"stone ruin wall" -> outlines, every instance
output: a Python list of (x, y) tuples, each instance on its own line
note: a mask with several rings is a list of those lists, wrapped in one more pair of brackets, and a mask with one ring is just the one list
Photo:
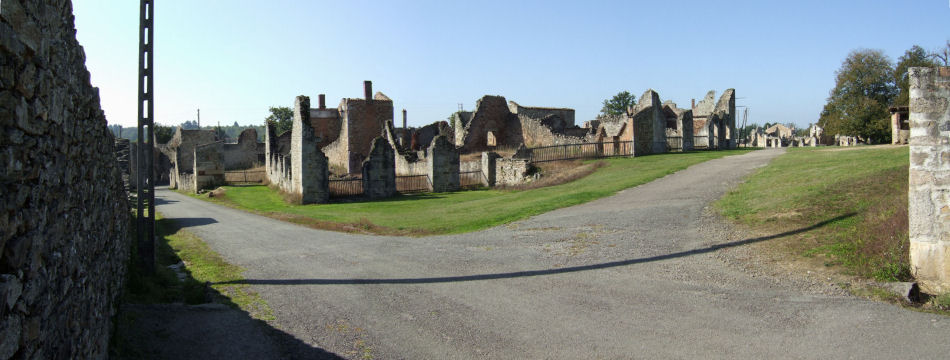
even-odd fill
[(465, 153), (481, 151), (489, 149), (488, 142), (488, 132), (492, 132), (495, 138), (497, 147), (515, 147), (522, 143), (523, 139), (519, 120), (510, 112), (507, 102), (504, 97), (486, 95), (478, 100), (471, 119), (461, 132), (462, 141), (456, 143)]
[(449, 138), (443, 135), (440, 135), (433, 139), (428, 150), (428, 155), (426, 159), (428, 174), (431, 185), (432, 192), (442, 192), (455, 191), (460, 188), (460, 165), (459, 152)]
[(911, 269), (919, 282), (921, 290), (933, 294), (950, 293), (950, 67), (926, 68), (909, 68), (910, 88), (910, 127), (909, 204), (908, 208)]
[(225, 169), (229, 170), (248, 169), (262, 165), (261, 160), (264, 152), (263, 148), (263, 144), (257, 141), (257, 133), (256, 129), (250, 128), (242, 131), (236, 144), (223, 143), (221, 148)]
[(373, 140), (369, 155), (362, 163), (362, 174), (363, 192), (364, 196), (370, 199), (386, 198), (396, 195), (396, 189), (395, 153), (391, 144), (390, 145), (386, 139), (378, 137)]
[(196, 192), (203, 190), (212, 189), (225, 184), (225, 155), (223, 142), (218, 142), (196, 146), (193, 155), (194, 160), (193, 169), (191, 191)]
[[(275, 131), (274, 126), (270, 124), (265, 124), (265, 171), (267, 180), (270, 185), (275, 187), (280, 191), (287, 193), (292, 191), (289, 157), (289, 140), (287, 154), (278, 152), (279, 147), (278, 140), (279, 138), (274, 135)], [(286, 135), (288, 141), (292, 132), (288, 131), (281, 135)]]
[(666, 152), (665, 116), (663, 114), (659, 96), (654, 90), (647, 90), (641, 97), (637, 105), (635, 105), (635, 111), (629, 118), (627, 127), (633, 131), (634, 155), (636, 156)]
[(97, 89), (91, 86), (82, 48), (76, 39), (70, 1), (39, 1), (3, 0), (0, 5), (0, 122), (5, 130), (0, 135), (3, 150), (0, 154), (0, 249), (0, 358), (30, 359), (35, 358), (107, 358), (112, 321), (125, 279), (129, 257), (129, 209), (114, 151), (114, 141), (101, 108)]
[(291, 131), (290, 169), (291, 177), (291, 195), (298, 197), (301, 204), (320, 203), (328, 203), (329, 195), (329, 186), (328, 159), (317, 145), (318, 141), (310, 124), (310, 101), (308, 96), (297, 96), (295, 100), (293, 127)]
[(169, 185), (172, 189), (185, 187), (190, 188), (187, 184), (189, 180), (193, 182), (192, 177), (186, 175), (193, 174), (194, 154), (194, 150), (196, 146), (216, 142), (217, 138), (213, 130), (185, 130), (178, 127), (172, 138), (166, 145), (167, 151), (173, 154), (171, 169), (169, 173)]
[(553, 115), (561, 119), (560, 123), (554, 124), (545, 124), (555, 131), (561, 131), (575, 126), (575, 113), (574, 109), (566, 108), (527, 107), (521, 105), (513, 101), (508, 102), (510, 112), (516, 115), (522, 115), (530, 118), (541, 119)]

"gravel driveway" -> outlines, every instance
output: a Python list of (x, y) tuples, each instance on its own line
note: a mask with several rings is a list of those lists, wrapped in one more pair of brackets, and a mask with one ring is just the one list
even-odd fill
[(158, 209), (165, 217), (176, 219), (231, 262), (247, 268), (246, 278), (272, 307), (277, 319), (270, 324), (300, 341), (347, 358), (402, 359), (539, 358), (946, 358), (950, 352), (950, 321), (944, 317), (828, 292), (807, 291), (791, 283), (751, 274), (720, 260), (716, 253), (750, 242), (767, 241), (771, 238), (736, 238), (719, 226), (706, 207), (757, 168), (765, 165), (783, 150), (764, 150), (710, 161), (606, 198), (475, 233), (417, 238), (356, 235), (314, 230), (197, 200), (166, 190), (156, 192), (161, 201)]

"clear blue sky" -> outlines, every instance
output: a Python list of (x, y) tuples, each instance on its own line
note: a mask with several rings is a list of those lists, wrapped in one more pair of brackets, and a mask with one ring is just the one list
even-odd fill
[[(375, 91), (382, 91), (395, 101), (397, 125), (400, 120), (399, 109), (408, 109), (410, 125), (418, 126), (444, 119), (461, 104), (469, 111), (483, 94), (502, 95), (523, 105), (575, 108), (578, 124), (597, 115), (603, 100), (624, 89), (638, 96), (650, 87), (684, 108), (710, 90), (736, 89), (738, 104), (750, 107), (750, 122), (792, 122), (802, 126), (815, 121), (834, 82), (834, 73), (852, 48), (880, 48), (894, 61), (915, 43), (929, 50), (939, 49), (950, 37), (950, 5), (947, 0), (919, 1), (578, 1), (284, 1), (156, 0), (155, 57), (156, 122), (172, 126), (195, 118), (195, 109), (201, 107), (202, 124), (261, 124), (270, 106), (293, 106), (294, 95), (309, 95), (314, 107), (319, 93), (326, 93), (328, 105), (335, 107), (342, 97), (362, 97), (362, 80), (373, 80)], [(78, 41), (84, 46), (93, 84), (99, 87), (103, 107), (110, 123), (133, 127), (136, 122), (138, 0), (74, 0)]]

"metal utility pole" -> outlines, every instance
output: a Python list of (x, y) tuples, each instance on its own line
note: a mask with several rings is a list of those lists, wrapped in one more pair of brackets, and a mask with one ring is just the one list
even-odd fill
[[(138, 144), (136, 153), (137, 215), (136, 239), (138, 252), (146, 273), (151, 273), (155, 272), (154, 191), (154, 168), (153, 164), (154, 154), (154, 113), (153, 76), (154, 0), (140, 0), (140, 17), (138, 87)], [(147, 135), (143, 136), (143, 129), (147, 126)], [(147, 205), (147, 215), (143, 213)]]

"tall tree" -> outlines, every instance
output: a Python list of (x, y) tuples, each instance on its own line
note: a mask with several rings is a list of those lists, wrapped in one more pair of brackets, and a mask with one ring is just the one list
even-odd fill
[(935, 62), (944, 66), (950, 66), (950, 41), (947, 41), (946, 46), (943, 48), (933, 52), (929, 54), (935, 61)]
[(894, 81), (894, 69), (891, 62), (881, 50), (861, 49), (852, 51), (843, 62), (841, 67), (836, 73), (836, 85), (830, 92), (828, 100), (821, 114), (818, 124), (830, 134), (856, 135), (878, 143), (890, 141), (890, 127), (888, 107), (897, 96), (897, 87)]
[(155, 140), (157, 144), (164, 144), (168, 142), (174, 135), (175, 131), (174, 127), (158, 124), (156, 122), (155, 131), (154, 129)]
[(908, 50), (899, 59), (895, 71), (895, 82), (898, 88), (898, 94), (894, 104), (896, 106), (909, 106), (909, 84), (908, 69), (911, 67), (931, 67), (936, 65), (930, 55), (920, 46), (915, 45)]
[(269, 110), (271, 114), (265, 118), (266, 122), (275, 126), (276, 134), (280, 134), (286, 131), (292, 130), (293, 112), (291, 108), (287, 107), (270, 107)]
[(628, 91), (621, 91), (610, 99), (604, 100), (602, 110), (601, 108), (600, 116), (614, 116), (627, 114), (628, 108), (636, 104), (636, 98)]

